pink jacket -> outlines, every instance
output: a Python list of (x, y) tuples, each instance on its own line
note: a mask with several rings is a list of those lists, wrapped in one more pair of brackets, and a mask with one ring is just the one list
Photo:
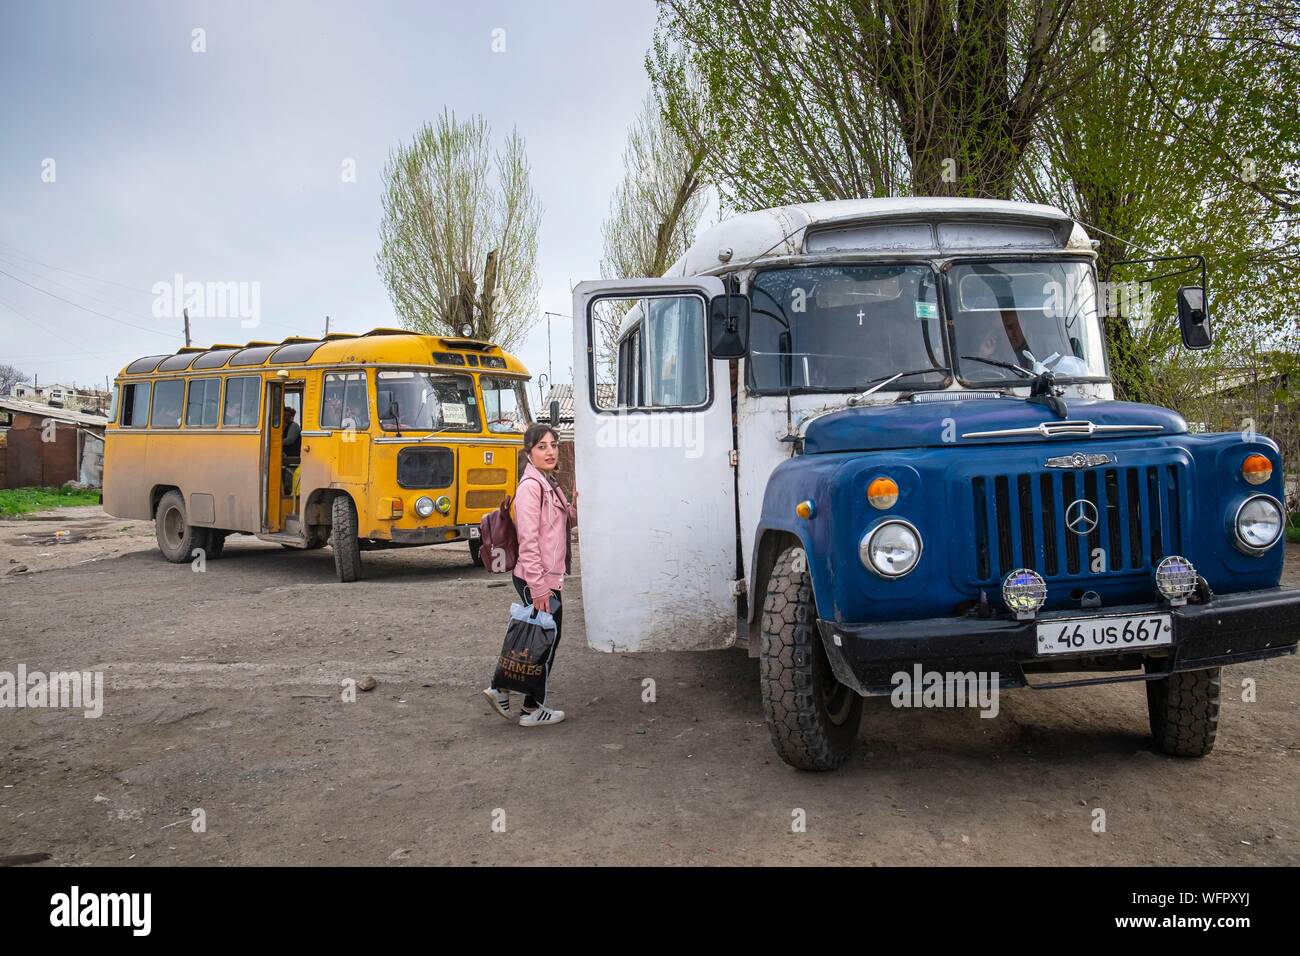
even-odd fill
[(577, 525), (577, 507), (569, 503), (562, 490), (551, 485), (545, 475), (529, 461), (519, 482), (514, 501), (516, 526), (518, 537), (518, 556), (514, 574), (524, 580), (533, 592), (543, 588), (558, 591), (562, 589), (569, 543), (569, 528)]

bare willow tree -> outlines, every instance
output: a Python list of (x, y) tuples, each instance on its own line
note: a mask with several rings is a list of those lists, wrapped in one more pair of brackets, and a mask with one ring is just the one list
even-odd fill
[(468, 325), (475, 335), (495, 342), (508, 349), (517, 344), (535, 321), (539, 283), (536, 270), (537, 237), (542, 207), (530, 184), (530, 169), (522, 138), (514, 130), (499, 151), (492, 153), (490, 128), (480, 115), (461, 122), (448, 110), (435, 123), (423, 125), (410, 142), (393, 149), (384, 171), (383, 215), (380, 227), (381, 248), (375, 261), (404, 327), (441, 334), (457, 334)]
[(601, 264), (603, 278), (659, 276), (690, 246), (703, 211), (705, 182), (700, 174), (706, 147), (700, 142), (688, 143), (666, 122), (655, 96), (647, 95), (642, 110), (630, 128), (623, 159), (626, 172), (611, 201), (610, 214), (603, 224), (604, 254)]
[[(623, 157), (625, 173), (611, 200), (610, 211), (602, 226), (604, 246), (601, 268), (603, 278), (654, 277), (662, 275), (692, 244), (705, 204), (705, 183), (701, 171), (706, 147), (701, 142), (687, 142), (666, 120), (654, 95), (647, 95), (642, 110), (629, 129)], [(612, 357), (618, 328), (606, 310), (601, 312), (599, 321), (604, 356)]]

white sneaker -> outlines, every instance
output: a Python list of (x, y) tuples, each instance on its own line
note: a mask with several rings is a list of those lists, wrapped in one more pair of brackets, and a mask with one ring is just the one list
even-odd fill
[(510, 708), (510, 696), (508, 691), (500, 690), (489, 687), (482, 692), (487, 699), (492, 708), (504, 718), (508, 720), (513, 718)]
[(531, 711), (525, 711), (519, 720), (519, 725), (523, 727), (541, 726), (560, 723), (565, 719), (565, 712), (561, 710), (553, 710), (542, 705)]

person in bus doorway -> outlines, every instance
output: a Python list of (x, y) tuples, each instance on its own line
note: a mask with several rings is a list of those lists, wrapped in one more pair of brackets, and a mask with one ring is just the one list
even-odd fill
[[(518, 484), (514, 500), (518, 555), (513, 574), (513, 583), (521, 601), (541, 611), (551, 611), (556, 625), (556, 637), (545, 665), (545, 675), (548, 682), (561, 635), (562, 615), (561, 591), (564, 578), (570, 567), (570, 529), (577, 524), (577, 490), (571, 504), (559, 485), (556, 475), (559, 458), (558, 434), (550, 425), (534, 424), (525, 431), (524, 448), (528, 461)], [(556, 724), (566, 719), (564, 711), (546, 707), (544, 688), (541, 700), (526, 695), (518, 725), (528, 727)], [(509, 692), (490, 687), (483, 692), (496, 712), (507, 719), (513, 719)]]
[(301, 427), (295, 420), (296, 413), (294, 408), (285, 406), (283, 413), (282, 451), (285, 456), (298, 457), (300, 453), (301, 443)]

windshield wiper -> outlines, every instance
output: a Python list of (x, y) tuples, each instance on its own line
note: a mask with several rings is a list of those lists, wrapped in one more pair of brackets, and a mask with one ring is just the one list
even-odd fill
[(865, 391), (848, 399), (848, 404), (853, 407), (872, 394), (882, 389), (887, 385), (900, 378), (932, 372), (950, 372), (948, 367), (931, 367), (905, 371), (873, 379), (866, 383), (868, 387)]
[(973, 356), (960, 356), (962, 358), (1016, 371), (1030, 380), (1030, 394), (1026, 402), (1043, 405), (1064, 420), (1068, 415), (1068, 408), (1060, 396), (1063, 391), (1056, 386), (1056, 378), (1052, 370), (1038, 362), (1042, 370), (1036, 373), (1010, 363)]
[(965, 360), (971, 360), (997, 367), (1004, 368), (1020, 373), (1024, 377), (1032, 379), (1037, 377), (1035, 373), (1020, 366), (1010, 363), (998, 360), (988, 359), (975, 356), (963, 355), (959, 357)]

